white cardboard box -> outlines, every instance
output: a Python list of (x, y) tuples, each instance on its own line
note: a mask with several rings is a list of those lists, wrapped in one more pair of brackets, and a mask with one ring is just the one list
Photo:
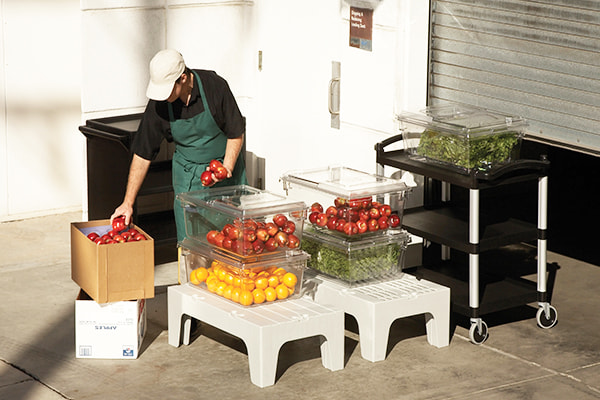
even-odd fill
[(82, 289), (76, 301), (75, 310), (75, 346), (76, 358), (130, 359), (137, 359), (146, 329), (146, 304), (145, 299), (122, 301), (100, 304), (90, 298)]

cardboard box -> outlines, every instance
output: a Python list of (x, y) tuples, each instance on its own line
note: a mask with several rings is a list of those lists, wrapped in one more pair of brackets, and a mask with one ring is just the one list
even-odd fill
[(102, 303), (149, 298), (154, 297), (154, 240), (138, 226), (133, 227), (145, 235), (148, 240), (132, 242), (99, 245), (87, 238), (87, 234), (94, 231), (100, 234), (111, 229), (109, 220), (99, 220), (95, 221), (71, 223), (71, 256), (72, 278), (88, 295), (98, 303)]
[(99, 304), (92, 299), (81, 289), (75, 305), (75, 344), (76, 358), (130, 359), (137, 359), (142, 344), (146, 329), (146, 302), (144, 298), (133, 301), (125, 301), (103, 304)]

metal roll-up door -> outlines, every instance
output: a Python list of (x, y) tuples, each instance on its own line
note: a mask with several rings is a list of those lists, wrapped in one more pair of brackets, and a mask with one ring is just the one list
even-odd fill
[(503, 1), (479, 0), (432, 1), (429, 88), (429, 101), (431, 105), (450, 102), (479, 106), (525, 117), (529, 122), (528, 134), (546, 142), (600, 156), (600, 1), (582, 0)]

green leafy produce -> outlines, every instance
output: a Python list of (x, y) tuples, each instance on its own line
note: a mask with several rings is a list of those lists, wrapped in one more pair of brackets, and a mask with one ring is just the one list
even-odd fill
[(477, 137), (468, 137), (464, 135), (441, 134), (432, 130), (428, 129), (421, 134), (420, 142), (417, 150), (417, 154), (433, 159), (469, 169), (476, 168), (487, 169), (494, 164), (509, 161), (519, 141), (519, 135), (515, 132), (507, 132), (495, 135), (485, 135)]
[(301, 248), (312, 256), (308, 263), (310, 267), (325, 274), (350, 282), (356, 282), (368, 279), (380, 277), (384, 275), (397, 272), (401, 265), (401, 257), (404, 247), (402, 243), (394, 242), (371, 246), (349, 251), (346, 249), (333, 247), (305, 235), (302, 240)]

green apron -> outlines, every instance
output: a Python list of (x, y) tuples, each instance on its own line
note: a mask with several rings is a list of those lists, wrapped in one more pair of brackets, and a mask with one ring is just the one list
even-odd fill
[[(168, 104), (171, 133), (176, 146), (172, 162), (172, 179), (175, 196), (174, 209), (178, 243), (186, 237), (184, 211), (177, 198), (178, 193), (209, 189), (201, 184), (200, 176), (213, 158), (223, 161), (227, 142), (227, 137), (218, 126), (211, 114), (201, 80), (197, 73), (193, 72), (204, 108), (203, 112), (191, 118), (175, 120), (171, 103)], [(247, 184), (245, 170), (244, 155), (240, 152), (231, 178), (221, 181), (211, 187), (229, 186)]]

